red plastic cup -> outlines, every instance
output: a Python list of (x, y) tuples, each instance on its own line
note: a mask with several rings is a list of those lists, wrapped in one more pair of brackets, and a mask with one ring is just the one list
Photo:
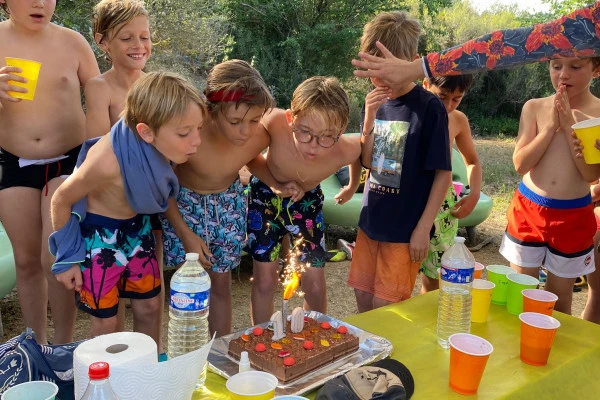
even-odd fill
[(536, 366), (543, 366), (547, 364), (549, 356), (555, 337), (556, 331), (560, 326), (560, 322), (554, 318), (546, 315), (532, 312), (524, 312), (519, 315), (521, 323), (520, 357), (522, 361), (528, 364)]
[(522, 291), (523, 299), (523, 312), (534, 312), (546, 315), (551, 315), (558, 297), (555, 294), (548, 291), (537, 289), (526, 289)]
[(448, 340), (450, 347), (450, 362), (449, 385), (452, 390), (458, 393), (466, 395), (476, 394), (488, 359), (493, 350), (493, 346), (486, 340), (478, 336), (466, 333), (458, 333), (450, 336)]
[(475, 263), (474, 274), (474, 279), (481, 279), (482, 274), (485, 268), (486, 267), (482, 264), (478, 262)]

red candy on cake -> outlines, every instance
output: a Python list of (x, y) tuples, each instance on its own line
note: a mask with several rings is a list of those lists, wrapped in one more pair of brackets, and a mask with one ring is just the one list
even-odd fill
[(328, 321), (327, 323), (326, 321), (321, 323), (321, 328), (326, 329), (330, 329), (331, 327), (331, 326)]
[(343, 325), (342, 325), (338, 327), (337, 332), (341, 334), (346, 334), (348, 331), (347, 327)]
[(263, 329), (259, 327), (255, 327), (257, 328), (254, 328), (253, 333), (254, 336), (261, 336), (263, 333)]
[(255, 350), (257, 352), (263, 352), (267, 350), (267, 349), (264, 343), (258, 343), (257, 345), (256, 343)]
[(293, 357), (285, 357), (283, 361), (285, 366), (293, 366), (295, 363), (295, 361)]
[(314, 345), (312, 341), (306, 340), (303, 344), (304, 349), (309, 350), (313, 349), (314, 347)]

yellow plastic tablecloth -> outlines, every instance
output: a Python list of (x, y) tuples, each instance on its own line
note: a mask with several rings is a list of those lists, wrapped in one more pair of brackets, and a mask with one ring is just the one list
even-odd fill
[[(547, 366), (536, 367), (525, 364), (519, 359), (519, 346), (520, 324), (518, 317), (508, 313), (505, 307), (492, 305), (487, 323), (472, 323), (471, 333), (483, 337), (492, 343), (494, 350), (487, 364), (477, 395), (467, 397), (455, 393), (448, 387), (449, 351), (438, 346), (436, 333), (438, 292), (435, 291), (406, 301), (369, 312), (348, 317), (346, 322), (386, 338), (392, 342), (394, 347), (392, 358), (399, 360), (409, 368), (415, 379), (415, 393), (412, 399), (534, 399), (589, 399), (600, 398), (600, 326), (565, 314), (554, 312), (553, 316), (561, 322)], [(226, 399), (225, 379), (209, 372), (205, 392), (196, 394), (192, 399)], [(313, 398), (316, 392), (304, 396)]]

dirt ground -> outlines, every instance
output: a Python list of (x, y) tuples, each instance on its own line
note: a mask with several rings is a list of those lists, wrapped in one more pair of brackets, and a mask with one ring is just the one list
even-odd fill
[[(353, 291), (346, 283), (350, 265), (349, 261), (326, 263), (326, 275), (328, 299), (328, 314), (336, 318), (340, 319), (353, 314), (357, 312)], [(239, 273), (234, 271), (232, 284), (233, 300), (233, 327), (234, 331), (250, 326), (249, 308), (251, 283), (251, 260), (245, 255)], [(502, 232), (487, 221), (478, 228), (478, 243), (488, 243), (479, 250), (474, 252), (475, 259), (485, 265), (498, 264), (506, 264), (498, 252)], [(11, 294), (2, 299), (0, 306), (4, 328), (4, 340), (17, 335), (25, 329), (22, 320), (15, 289)], [(354, 240), (355, 230), (337, 227), (329, 227), (327, 231), (329, 247), (333, 247), (339, 237), (348, 240)], [(89, 336), (89, 321), (88, 316), (80, 312), (76, 322), (74, 340), (83, 339)], [(579, 317), (584, 308), (587, 295), (587, 286), (582, 291), (574, 294), (573, 301), (573, 315)], [(165, 303), (163, 338), (166, 344), (166, 327), (168, 320), (168, 303)], [(290, 301), (290, 309), (302, 305), (302, 299), (295, 296)], [(127, 309), (126, 328), (132, 330), (131, 310)], [(52, 319), (49, 317), (49, 339), (53, 335)], [(413, 295), (418, 295), (420, 287), (420, 281), (418, 280)], [(173, 271), (167, 271), (164, 279), (167, 283)], [(279, 291), (275, 298), (281, 298)], [(276, 302), (275, 307), (281, 306)]]

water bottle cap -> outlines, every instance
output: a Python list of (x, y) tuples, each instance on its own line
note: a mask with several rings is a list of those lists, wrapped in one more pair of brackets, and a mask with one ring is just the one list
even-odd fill
[(456, 236), (454, 240), (455, 243), (464, 243), (466, 239), (465, 238), (460, 236)]
[(247, 351), (243, 351), (242, 353), (241, 351), (240, 363), (248, 363), (249, 361), (249, 356)]
[(94, 362), (89, 366), (88, 375), (91, 380), (95, 380), (106, 379), (109, 377), (109, 364), (105, 362)]
[(186, 261), (198, 261), (199, 259), (199, 254), (197, 253), (186, 253)]

